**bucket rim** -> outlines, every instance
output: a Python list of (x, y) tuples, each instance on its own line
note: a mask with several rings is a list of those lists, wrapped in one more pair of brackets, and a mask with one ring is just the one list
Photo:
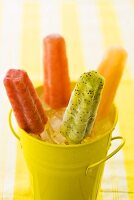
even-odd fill
[[(113, 106), (115, 110), (115, 114), (114, 121), (112, 127), (108, 130), (101, 136), (97, 138), (94, 140), (89, 141), (85, 143), (79, 144), (71, 144), (67, 145), (63, 144), (54, 144), (47, 142), (44, 141), (32, 136), (32, 135), (23, 130), (24, 129), (19, 128), (20, 132), (25, 135), (25, 137), (29, 138), (35, 142), (37, 142), (43, 145), (45, 145), (49, 147), (62, 148), (77, 148), (86, 146), (92, 143), (92, 144), (97, 142), (107, 135), (108, 133), (113, 132), (113, 131), (115, 128), (118, 118), (118, 113), (117, 108), (115, 104), (111, 105)], [(21, 142), (21, 138), (20, 136), (20, 140)]]

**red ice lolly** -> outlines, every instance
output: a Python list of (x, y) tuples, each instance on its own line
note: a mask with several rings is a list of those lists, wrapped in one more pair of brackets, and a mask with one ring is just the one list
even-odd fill
[(20, 127), (21, 128), (30, 133), (40, 134), (44, 129), (44, 127), (47, 121), (47, 117), (44, 110), (40, 100), (33, 86), (33, 85), (26, 72), (22, 70), (10, 69), (7, 73), (4, 79), (4, 83), (8, 97), (14, 112), (17, 121)]
[(44, 95), (45, 101), (50, 107), (54, 109), (58, 109), (67, 106), (68, 103), (70, 98), (71, 93), (69, 75), (68, 68), (68, 64), (67, 60), (66, 51), (65, 41), (63, 37), (58, 34), (51, 34), (44, 38), (43, 60), (44, 74)]

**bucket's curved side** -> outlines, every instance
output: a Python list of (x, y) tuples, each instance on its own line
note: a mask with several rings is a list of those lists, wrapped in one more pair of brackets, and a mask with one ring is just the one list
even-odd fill
[(73, 199), (81, 200), (85, 199), (86, 200), (90, 199), (95, 200), (96, 196), (98, 192), (101, 180), (103, 169), (104, 164), (99, 165), (95, 167), (89, 171), (88, 175), (86, 175), (86, 168), (93, 163), (97, 162), (103, 158), (107, 155), (108, 148), (110, 144), (111, 136), (111, 131), (99, 140), (93, 143), (90, 143), (86, 145), (79, 145), (79, 147), (65, 147), (58, 148), (55, 146), (47, 145), (40, 143), (35, 140), (29, 139), (25, 133), (21, 132), (21, 142), (24, 155), (30, 173), (32, 178), (33, 188), (34, 194), (34, 198), (40, 200), (44, 199), (51, 200), (75, 200)]

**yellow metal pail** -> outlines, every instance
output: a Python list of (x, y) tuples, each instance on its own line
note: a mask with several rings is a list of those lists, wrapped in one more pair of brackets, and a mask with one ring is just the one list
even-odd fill
[[(99, 138), (95, 140), (85, 144), (69, 145), (61, 145), (45, 143), (44, 141), (41, 141), (30, 135), (21, 129), (19, 129), (18, 135), (13, 128), (11, 120), (11, 111), (9, 115), (9, 124), (11, 129), (13, 133), (20, 141), (24, 155), (31, 177), (31, 183), (33, 191), (33, 199), (36, 200), (96, 200), (100, 185), (104, 167), (105, 161), (107, 160), (119, 151), (123, 146), (125, 142), (123, 138), (119, 136), (111, 138), (113, 129), (114, 129), (117, 121), (117, 112), (115, 107), (113, 105), (114, 116), (113, 125), (110, 130), (105, 133)], [(107, 155), (111, 142), (111, 141), (120, 139), (121, 141), (118, 147), (111, 153)]]

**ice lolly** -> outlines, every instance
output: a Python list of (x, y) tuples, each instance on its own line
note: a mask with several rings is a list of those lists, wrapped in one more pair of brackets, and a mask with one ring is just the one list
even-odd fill
[(52, 35), (48, 35), (44, 40), (43, 60), (44, 72), (44, 95), (45, 101), (50, 107), (54, 109), (58, 109), (64, 107), (66, 107), (69, 101), (71, 93), (70, 84), (69, 74), (68, 69), (68, 63), (66, 53), (66, 48), (64, 38), (62, 37), (58, 34), (50, 34)]
[(121, 47), (111, 47), (107, 52), (104, 58), (100, 64), (98, 68), (98, 72), (105, 78), (105, 85), (102, 94), (102, 96), (98, 110), (97, 116), (97, 120), (98, 120), (106, 116), (109, 112), (118, 88), (122, 74), (124, 69), (125, 63), (127, 56), (127, 52)]
[(100, 74), (95, 71), (91, 71), (86, 73), (82, 74), (75, 87), (73, 91), (68, 105), (66, 109), (63, 117), (63, 121), (60, 128), (60, 133), (67, 138), (68, 142), (71, 143), (80, 143), (82, 140), (86, 135), (91, 133), (91, 131), (96, 115), (97, 110), (101, 95), (104, 83), (104, 79)]
[(7, 73), (4, 79), (4, 83), (8, 97), (14, 112), (17, 121), (19, 126), (27, 132), (31, 133), (40, 134), (44, 129), (44, 127), (47, 121), (47, 117), (44, 110), (40, 100), (35, 90), (31, 81), (28, 76), (28, 75), (25, 71), (21, 70), (14, 69), (10, 69)]

